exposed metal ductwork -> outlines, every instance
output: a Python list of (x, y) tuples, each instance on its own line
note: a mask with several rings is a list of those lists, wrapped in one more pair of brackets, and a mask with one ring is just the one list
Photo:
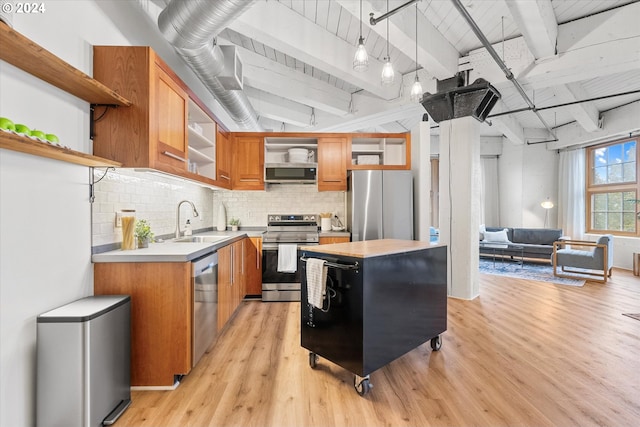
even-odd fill
[(215, 37), (232, 21), (242, 14), (244, 10), (252, 5), (253, 1), (241, 0), (172, 0), (158, 17), (158, 26), (163, 35), (176, 49), (229, 114), (240, 127), (247, 130), (263, 130), (258, 121), (257, 115), (243, 91), (225, 89), (218, 77), (224, 68), (224, 54), (216, 43)]

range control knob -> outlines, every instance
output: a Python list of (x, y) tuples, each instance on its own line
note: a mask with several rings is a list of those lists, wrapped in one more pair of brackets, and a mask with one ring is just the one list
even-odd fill
[(309, 218), (310, 221), (315, 221), (316, 219), (315, 215), (310, 215)]

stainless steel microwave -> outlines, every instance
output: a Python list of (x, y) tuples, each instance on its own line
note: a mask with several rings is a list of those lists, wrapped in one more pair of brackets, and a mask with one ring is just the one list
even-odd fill
[(265, 183), (293, 183), (314, 184), (317, 180), (317, 163), (267, 163), (265, 166)]

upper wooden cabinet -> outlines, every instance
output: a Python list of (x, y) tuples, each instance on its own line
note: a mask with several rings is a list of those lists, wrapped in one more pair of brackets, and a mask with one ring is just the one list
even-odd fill
[(259, 136), (235, 136), (233, 146), (233, 163), (234, 167), (232, 175), (232, 188), (235, 190), (264, 190), (264, 138)]
[(188, 145), (187, 130), (189, 101), (186, 86), (155, 53), (150, 47), (118, 46), (94, 46), (94, 78), (132, 101), (132, 107), (125, 109), (119, 108), (96, 112), (96, 114), (104, 113), (103, 117), (95, 122), (94, 153), (99, 156), (118, 161), (127, 167), (147, 167), (169, 172), (178, 171), (187, 172)]
[(216, 184), (227, 189), (231, 189), (232, 182), (231, 178), (232, 164), (232, 149), (229, 134), (218, 130), (217, 134), (216, 153), (216, 165), (217, 169), (216, 176)]
[(318, 191), (347, 191), (347, 137), (338, 137), (324, 138), (318, 138)]

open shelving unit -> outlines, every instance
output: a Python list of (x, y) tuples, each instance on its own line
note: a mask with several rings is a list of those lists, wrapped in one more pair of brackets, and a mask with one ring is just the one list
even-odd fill
[(284, 163), (288, 162), (288, 150), (291, 148), (305, 148), (311, 151), (313, 154), (311, 163), (317, 162), (317, 152), (318, 142), (316, 137), (265, 137), (265, 163)]
[(205, 176), (211, 179), (216, 179), (216, 123), (191, 99), (189, 105), (188, 144), (188, 150), (189, 170), (193, 173)]
[(407, 138), (397, 136), (371, 136), (352, 136), (351, 141), (351, 163), (348, 168), (353, 169), (395, 168), (404, 168), (407, 164)]
[[(5, 23), (0, 20), (0, 59), (91, 104), (102, 105), (121, 106), (125, 107), (130, 106), (131, 102), (45, 49), (11, 28)], [(113, 166), (118, 167), (121, 163), (105, 159), (59, 146), (33, 140), (28, 137), (6, 132), (0, 132), (0, 148), (6, 149), (91, 167)]]

